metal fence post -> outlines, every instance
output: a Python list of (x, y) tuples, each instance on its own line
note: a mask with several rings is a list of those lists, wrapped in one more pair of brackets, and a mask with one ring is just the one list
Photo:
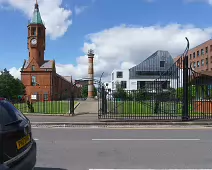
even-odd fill
[(101, 90), (102, 92), (102, 113), (105, 114), (107, 113), (107, 105), (106, 92), (104, 87), (103, 85)]
[(70, 113), (68, 114), (72, 114), (73, 117), (74, 114), (74, 109), (75, 111), (74, 104), (74, 94), (73, 90), (74, 86), (72, 86), (71, 89), (70, 103)]
[(185, 120), (189, 120), (189, 110), (188, 105), (189, 107), (188, 96), (188, 83), (189, 79), (188, 74), (188, 55), (186, 54), (183, 60), (183, 101), (182, 116), (182, 120), (187, 121)]

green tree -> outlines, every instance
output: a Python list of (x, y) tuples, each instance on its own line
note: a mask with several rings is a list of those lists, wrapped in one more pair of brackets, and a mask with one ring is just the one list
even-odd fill
[(113, 93), (113, 97), (116, 98), (123, 99), (121, 100), (126, 100), (128, 96), (126, 91), (122, 88), (120, 83), (118, 82), (116, 82), (116, 92)]
[(18, 96), (26, 94), (25, 93), (25, 87), (22, 82), (18, 79), (13, 77), (9, 72), (9, 71), (6, 70), (8, 69), (3, 69), (5, 70), (1, 71), (0, 78), (0, 97), (4, 97), (10, 99), (18, 99)]
[[(83, 98), (87, 98), (88, 94), (88, 85), (84, 85), (86, 86), (83, 86), (82, 91), (82, 96)], [(97, 94), (97, 90), (95, 86), (94, 87), (94, 96), (98, 95)]]
[(183, 99), (183, 88), (181, 87), (179, 88), (177, 88), (176, 93), (178, 99), (181, 100)]
[[(196, 96), (196, 86), (189, 86), (188, 91), (188, 98), (190, 99), (194, 99)], [(183, 87), (178, 88), (176, 90), (177, 98), (182, 101), (183, 99)]]

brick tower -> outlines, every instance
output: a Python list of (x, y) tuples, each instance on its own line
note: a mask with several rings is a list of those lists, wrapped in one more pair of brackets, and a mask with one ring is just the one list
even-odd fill
[(38, 64), (39, 68), (44, 62), (45, 43), (45, 37), (46, 39), (45, 30), (46, 29), (41, 18), (41, 16), (39, 10), (39, 6), (36, 0), (33, 16), (33, 17), (31, 21), (28, 26), (28, 42), (29, 58), (29, 62), (31, 62), (34, 58), (34, 61)]
[(51, 82), (50, 79), (51, 79), (50, 72), (48, 72), (52, 70), (46, 68), (47, 64), (47, 61), (45, 61), (45, 54), (44, 54), (46, 46), (46, 29), (42, 20), (39, 8), (38, 2), (36, 1), (32, 18), (29, 22), (27, 28), (28, 26), (27, 41), (28, 55), (28, 59), (24, 61), (24, 63), (21, 72), (21, 79), (26, 88), (26, 93), (27, 95), (44, 94), (42, 93), (50, 94), (50, 84), (45, 81)]
[(94, 71), (93, 64), (94, 54), (93, 50), (89, 50), (87, 56), (88, 54), (88, 79), (89, 77), (88, 86), (88, 99), (93, 99), (94, 97)]
[[(28, 35), (27, 44), (29, 53), (28, 54), (28, 59), (24, 61), (21, 71), (21, 78), (22, 82), (26, 88), (26, 94), (27, 98), (31, 98), (33, 101), (36, 100), (44, 101), (48, 100), (57, 99), (57, 100), (61, 98), (61, 96), (65, 96), (63, 93), (70, 94), (72, 90), (73, 83), (64, 77), (56, 73), (55, 60), (45, 60), (46, 40), (46, 29), (40, 14), (38, 2), (36, 1), (32, 18), (28, 25)], [(35, 94), (37, 97), (36, 99), (34, 98)]]

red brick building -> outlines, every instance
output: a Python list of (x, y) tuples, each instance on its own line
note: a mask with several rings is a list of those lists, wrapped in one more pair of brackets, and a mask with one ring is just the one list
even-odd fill
[[(192, 68), (194, 70), (197, 72), (205, 72), (212, 71), (212, 39), (209, 40), (193, 48), (188, 51), (188, 56), (189, 64)], [(178, 62), (178, 66), (182, 68), (183, 68), (183, 65), (179, 63)], [(180, 55), (173, 60), (177, 61), (180, 57)]]
[(70, 96), (72, 89), (77, 95), (77, 87), (73, 86), (72, 79), (68, 79), (67, 77), (63, 77), (56, 73), (55, 60), (45, 60), (46, 38), (46, 29), (40, 15), (39, 8), (38, 4), (36, 2), (32, 20), (28, 26), (28, 44), (29, 56), (28, 60), (25, 60), (21, 71), (21, 79), (26, 88), (26, 94), (29, 96), (39, 94), (38, 96), (45, 96), (45, 100), (51, 100), (53, 96), (53, 98), (60, 98), (58, 97), (65, 94)]

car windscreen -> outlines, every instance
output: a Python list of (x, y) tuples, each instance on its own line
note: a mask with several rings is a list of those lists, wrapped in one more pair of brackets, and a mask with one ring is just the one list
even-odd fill
[(20, 111), (17, 110), (12, 104), (7, 101), (0, 101), (0, 125), (5, 125), (10, 123), (13, 122), (20, 120), (25, 120), (25, 118)]

